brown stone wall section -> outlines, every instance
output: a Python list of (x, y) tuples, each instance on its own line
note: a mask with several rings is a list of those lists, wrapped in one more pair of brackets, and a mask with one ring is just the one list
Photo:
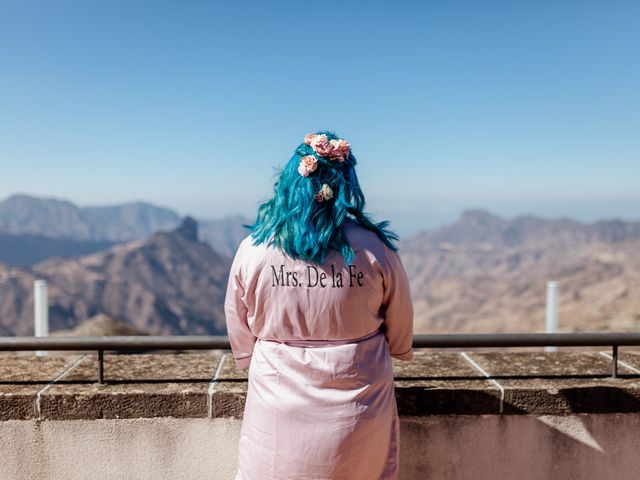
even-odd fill
[[(96, 353), (40, 357), (28, 354), (0, 354), (0, 420), (132, 419), (161, 417), (196, 418), (242, 417), (247, 389), (247, 371), (238, 371), (230, 351), (182, 354), (105, 355), (105, 386), (97, 385), (98, 364)], [(640, 354), (622, 350), (619, 379), (610, 379), (611, 363), (605, 352), (584, 351), (536, 352), (528, 351), (490, 352), (439, 352), (417, 351), (413, 362), (394, 361), (398, 407), (400, 416), (507, 414), (565, 415), (575, 413), (619, 413), (640, 412)]]

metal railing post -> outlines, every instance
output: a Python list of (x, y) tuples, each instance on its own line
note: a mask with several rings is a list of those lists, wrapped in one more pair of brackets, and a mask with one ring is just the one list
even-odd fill
[[(49, 324), (48, 291), (47, 282), (44, 280), (36, 280), (34, 283), (34, 333), (36, 337), (49, 337)], [(45, 351), (37, 351), (34, 353), (38, 356), (43, 356), (48, 353)]]
[(618, 345), (613, 345), (612, 348), (612, 378), (617, 379), (615, 378), (619, 378), (618, 375)]
[[(548, 281), (547, 284), (546, 307), (545, 332), (548, 333), (556, 333), (558, 329), (558, 297), (559, 289), (557, 281)], [(558, 346), (544, 346), (544, 352), (553, 352), (558, 351)]]
[(104, 351), (102, 350), (98, 350), (98, 364), (99, 368), (98, 383), (99, 385), (103, 385), (105, 384), (104, 379)]

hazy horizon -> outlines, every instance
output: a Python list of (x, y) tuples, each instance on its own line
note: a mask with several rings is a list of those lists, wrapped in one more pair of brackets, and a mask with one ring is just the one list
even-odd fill
[[(469, 210), (483, 210), (507, 220), (520, 216), (531, 215), (546, 219), (569, 218), (584, 223), (591, 223), (601, 220), (608, 220), (617, 219), (625, 221), (640, 221), (640, 215), (635, 214), (635, 210), (627, 203), (629, 215), (603, 213), (597, 214), (597, 207), (592, 215), (584, 216), (569, 213), (565, 214), (556, 212), (552, 209), (554, 205), (548, 205), (549, 211), (528, 211), (524, 209), (519, 210), (513, 205), (500, 208), (469, 204), (440, 210), (434, 209), (431, 215), (420, 215), (415, 213), (398, 211), (385, 215), (370, 209), (369, 212), (376, 221), (387, 220), (391, 221), (391, 228), (403, 237), (410, 236), (425, 230), (433, 229), (456, 222), (463, 212)], [(116, 202), (94, 203), (84, 203), (68, 197), (41, 195), (32, 192), (16, 191), (0, 197), (0, 203), (15, 195), (20, 195), (49, 200), (67, 201), (79, 207), (104, 207), (135, 203), (146, 203), (157, 207), (170, 209), (182, 216), (190, 215), (200, 220), (216, 220), (234, 216), (242, 216), (252, 220), (255, 215), (255, 211), (230, 211), (220, 214), (210, 214), (204, 209), (199, 212), (181, 209), (173, 205), (142, 198), (135, 198)]]

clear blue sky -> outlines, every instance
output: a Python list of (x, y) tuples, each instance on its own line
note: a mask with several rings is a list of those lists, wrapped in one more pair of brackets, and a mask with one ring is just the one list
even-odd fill
[(348, 139), (359, 162), (359, 174), (373, 214), (387, 218), (403, 233), (455, 219), (463, 208), (485, 208), (507, 217), (526, 212), (548, 216), (569, 215), (586, 220), (611, 216), (640, 219), (640, 1), (471, 1), (361, 2), (67, 1), (0, 0), (0, 198), (19, 192), (70, 199), (80, 205), (115, 203), (142, 199), (207, 218), (236, 213), (252, 215), (258, 202), (270, 194), (274, 168), (284, 163), (306, 132), (329, 128)]

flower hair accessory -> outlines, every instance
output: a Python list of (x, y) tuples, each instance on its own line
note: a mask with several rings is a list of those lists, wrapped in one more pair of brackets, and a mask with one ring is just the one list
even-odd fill
[(326, 201), (332, 198), (333, 198), (333, 191), (329, 185), (327, 184), (323, 184), (322, 187), (318, 193), (316, 193), (315, 198), (316, 201), (321, 202)]
[(317, 169), (318, 163), (317, 158), (313, 155), (307, 155), (301, 158), (300, 163), (298, 169), (299, 174), (306, 177)]
[(350, 150), (350, 145), (345, 139), (335, 139), (329, 140), (326, 134), (316, 134), (310, 133), (304, 136), (304, 143), (312, 148), (316, 154), (334, 161), (343, 162), (349, 156)]

